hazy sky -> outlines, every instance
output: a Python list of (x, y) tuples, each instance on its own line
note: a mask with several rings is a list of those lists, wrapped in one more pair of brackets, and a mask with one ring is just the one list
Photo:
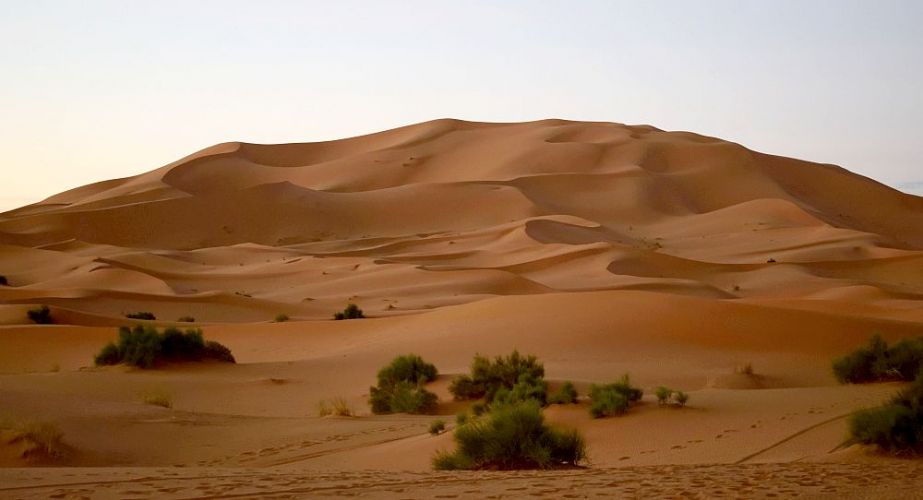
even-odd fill
[(836, 164), (893, 185), (923, 180), (923, 1), (600, 1), (325, 2), (265, 1), (74, 1), (0, 0), (0, 143), (2, 149), (0, 209), (12, 208), (79, 185), (148, 171), (211, 144), (232, 140), (265, 143), (321, 140), (356, 135), (441, 117), (488, 121), (523, 121), (550, 117), (651, 124), (668, 130), (688, 130), (732, 140), (761, 151)]

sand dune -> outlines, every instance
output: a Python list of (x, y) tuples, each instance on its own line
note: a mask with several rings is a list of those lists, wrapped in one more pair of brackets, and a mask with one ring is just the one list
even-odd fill
[[(282, 493), (299, 477), (326, 484), (329, 492), (398, 493), (399, 488), (427, 489), (417, 481), (435, 451), (451, 446), (451, 437), (426, 435), (431, 416), (368, 416), (367, 395), (377, 369), (399, 353), (415, 352), (436, 363), (444, 375), (434, 385), (444, 419), (462, 407), (448, 398), (447, 383), (478, 352), (495, 355), (517, 348), (540, 356), (554, 385), (572, 379), (581, 390), (629, 372), (644, 389), (664, 384), (691, 391), (692, 407), (678, 412), (646, 403), (624, 418), (593, 421), (584, 406), (547, 409), (550, 422), (578, 427), (588, 438), (592, 467), (561, 480), (590, 492), (606, 475), (654, 479), (674, 470), (674, 493), (696, 484), (695, 470), (717, 471), (712, 491), (720, 492), (738, 476), (766, 482), (774, 494), (786, 494), (780, 470), (848, 479), (818, 482), (803, 492), (841, 496), (858, 490), (842, 484), (872, 484), (853, 464), (861, 461), (888, 468), (890, 463), (859, 450), (831, 452), (842, 439), (848, 412), (886, 399), (896, 386), (835, 387), (828, 362), (878, 331), (890, 339), (922, 334), (923, 318), (923, 200), (832, 166), (766, 155), (720, 139), (641, 126), (556, 120), (502, 124), (437, 120), (361, 137), (318, 143), (271, 145), (228, 143), (207, 148), (147, 174), (84, 186), (0, 215), (0, 272), (10, 284), (0, 287), (0, 414), (55, 421), (75, 451), (58, 466), (140, 466), (163, 478), (169, 465), (191, 466), (176, 481), (196, 481), (204, 467), (233, 467), (204, 493), (242, 491), (236, 475), (262, 478)], [(159, 371), (90, 368), (93, 355), (136, 311), (152, 311), (163, 325), (191, 315), (207, 335), (231, 347), (240, 365), (171, 366)], [(73, 488), (55, 472), (36, 482), (17, 471), (0, 471), (0, 495), (40, 496)], [(486, 479), (481, 493), (522, 491), (519, 483), (550, 480), (543, 472)], [(344, 397), (360, 418), (318, 418), (318, 401)], [(336, 323), (328, 319), (351, 301), (372, 319)], [(326, 471), (406, 470), (391, 484), (387, 475), (325, 477)], [(31, 325), (25, 311), (49, 304), (57, 325)], [(165, 390), (174, 400), (170, 409), (144, 405), (140, 393)], [(142, 487), (147, 494), (189, 496), (159, 479)], [(734, 367), (748, 361), (758, 368), (755, 376), (735, 374)], [(0, 466), (27, 465), (1, 448)], [(875, 485), (880, 494), (900, 497), (903, 486)], [(465, 474), (444, 476), (462, 495)], [(88, 485), (94, 469), (72, 469)], [(270, 323), (281, 312), (295, 321)], [(134, 473), (106, 468), (112, 477)], [(792, 461), (818, 462), (780, 469)]]

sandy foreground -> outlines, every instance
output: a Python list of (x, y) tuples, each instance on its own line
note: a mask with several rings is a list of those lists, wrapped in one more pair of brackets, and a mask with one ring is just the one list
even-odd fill
[[(923, 200), (833, 167), (762, 154), (716, 139), (640, 126), (548, 120), (521, 124), (486, 124), (441, 120), (342, 141), (271, 146), (231, 143), (212, 147), (145, 175), (81, 187), (0, 216), (0, 271), (10, 286), (0, 286), (0, 418), (51, 422), (64, 433), (67, 454), (57, 461), (25, 461), (15, 444), (0, 443), (0, 498), (180, 498), (370, 496), (390, 498), (475, 497), (697, 497), (912, 498), (923, 490), (923, 462), (880, 456), (866, 449), (841, 448), (850, 412), (885, 401), (900, 384), (838, 386), (830, 375), (830, 361), (880, 332), (888, 341), (923, 334)], [(473, 354), (505, 355), (514, 349), (540, 356), (553, 389), (568, 379), (585, 395), (590, 385), (628, 374), (648, 395), (624, 417), (591, 420), (585, 399), (575, 406), (550, 406), (544, 413), (552, 424), (579, 428), (588, 442), (587, 468), (562, 471), (439, 473), (430, 470), (432, 454), (451, 447), (454, 416), (466, 404), (452, 401), (446, 387), (453, 376), (465, 372)], [(154, 311), (161, 326), (188, 314), (209, 338), (230, 346), (239, 364), (174, 365), (155, 370), (92, 367), (92, 357), (136, 311)], [(369, 415), (367, 396), (378, 369), (405, 352), (419, 354), (438, 367), (439, 416)], [(651, 394), (658, 384), (688, 391), (692, 398), (685, 409), (658, 407)], [(340, 397), (356, 412), (354, 417), (318, 417), (318, 404)], [(50, 305), (56, 325), (30, 325), (25, 312), (39, 304)], [(330, 321), (347, 302), (357, 303), (371, 318), (357, 321)], [(450, 433), (430, 437), (426, 428), (437, 417), (448, 421)], [(144, 403), (151, 393), (170, 398), (171, 409)], [(754, 375), (736, 372), (750, 362)], [(270, 322), (280, 312), (293, 321)]]

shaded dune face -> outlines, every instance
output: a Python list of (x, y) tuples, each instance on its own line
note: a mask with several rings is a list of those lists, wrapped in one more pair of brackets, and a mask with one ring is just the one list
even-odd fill
[[(208, 322), (266, 321), (281, 312), (298, 319), (325, 318), (351, 300), (373, 316), (396, 315), (497, 296), (614, 289), (630, 289), (811, 308), (851, 309), (849, 304), (863, 303), (863, 314), (913, 321), (923, 321), (923, 198), (904, 194), (837, 167), (762, 154), (719, 139), (643, 126), (551, 120), (506, 125), (439, 120), (360, 137), (319, 143), (268, 145), (229, 143), (216, 145), (146, 174), (84, 186), (0, 215), (0, 271), (12, 285), (0, 288), (0, 301), (10, 306), (46, 302), (78, 324), (107, 324), (127, 311), (149, 309), (165, 320), (189, 314)], [(0, 314), (2, 322), (22, 321), (18, 313)]]

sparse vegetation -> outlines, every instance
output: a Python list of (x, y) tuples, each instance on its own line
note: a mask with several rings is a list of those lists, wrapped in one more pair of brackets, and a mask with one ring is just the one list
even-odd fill
[(628, 374), (624, 374), (620, 380), (614, 383), (602, 385), (592, 385), (590, 393), (591, 402), (590, 411), (591, 415), (595, 418), (599, 418), (610, 416), (620, 415), (626, 412), (632, 404), (640, 400), (643, 395), (643, 391), (636, 387), (631, 386)]
[(363, 311), (355, 304), (349, 303), (346, 307), (342, 312), (337, 312), (333, 315), (335, 320), (339, 320), (360, 319), (365, 318)]
[(524, 356), (514, 351), (508, 356), (497, 356), (493, 362), (481, 355), (476, 355), (472, 362), (469, 375), (462, 375), (453, 380), (449, 389), (456, 400), (484, 399), (489, 405), (499, 393), (506, 399), (536, 399), (544, 406), (547, 396), (547, 385), (544, 381), (544, 368), (535, 356)]
[(458, 426), (465, 425), (468, 421), (469, 417), (467, 412), (466, 411), (462, 411), (456, 414), (456, 425)]
[(433, 459), (434, 469), (445, 470), (498, 469), (502, 470), (547, 468), (578, 465), (586, 456), (584, 439), (574, 430), (560, 430), (546, 426), (538, 401), (527, 401), (511, 404), (496, 405), (488, 415), (469, 421), (455, 430), (454, 439), (457, 445), (456, 452), (439, 452)]
[(660, 386), (655, 389), (655, 394), (659, 405), (663, 406), (670, 405), (682, 408), (685, 406), (689, 399), (689, 395), (682, 391), (676, 391), (664, 386)]
[(559, 390), (548, 398), (548, 403), (555, 404), (575, 404), (577, 401), (578, 393), (573, 383), (569, 381), (566, 381)]
[(432, 421), (429, 427), (428, 432), (432, 435), (436, 435), (440, 434), (445, 431), (446, 427), (446, 421), (439, 419)]
[(156, 316), (151, 312), (145, 312), (141, 312), (127, 313), (125, 316), (130, 319), (145, 320), (156, 320)]
[(674, 401), (676, 401), (677, 405), (684, 408), (689, 399), (689, 395), (682, 391), (678, 391), (673, 394)]
[(370, 388), (369, 403), (374, 414), (400, 413), (425, 414), (435, 410), (437, 402), (436, 395), (424, 389), (422, 385), (436, 379), (437, 373), (435, 366), (424, 361), (419, 355), (409, 354), (396, 357), (391, 363), (380, 370), (377, 376), (377, 385)]
[(8, 280), (6, 276), (2, 275), (0, 275), (0, 286), (8, 286)]
[(322, 417), (333, 415), (336, 416), (350, 417), (355, 415), (355, 413), (350, 405), (346, 401), (345, 399), (337, 397), (330, 400), (323, 400), (319, 402), (317, 406), (318, 410), (318, 415)]
[(669, 400), (673, 393), (672, 389), (668, 388), (664, 386), (658, 386), (655, 390), (655, 395), (657, 399), (659, 405), (663, 405), (667, 404)]
[(183, 316), (179, 318), (178, 317), (177, 322), (184, 322), (193, 323), (195, 322), (195, 318), (191, 316)]
[(133, 365), (142, 368), (150, 368), (159, 363), (177, 361), (199, 361), (209, 359), (226, 362), (235, 362), (228, 348), (216, 342), (210, 341), (206, 343), (203, 338), (201, 330), (190, 329), (183, 332), (176, 328), (170, 327), (159, 333), (155, 327), (137, 325), (133, 328), (123, 327), (119, 328), (119, 338), (117, 343), (111, 342), (102, 348), (94, 360), (96, 365), (112, 365), (122, 363)]
[(6, 443), (21, 445), (21, 458), (28, 460), (57, 460), (63, 458), (66, 454), (67, 448), (63, 440), (63, 433), (53, 424), (46, 422), (31, 421), (21, 422), (5, 421), (0, 424), (0, 428), (6, 435)]
[(274, 322), (280, 323), (283, 322), (286, 322), (290, 320), (289, 316), (283, 313), (282, 313), (275, 315)]
[(851, 416), (849, 422), (849, 439), (846, 444), (857, 443), (876, 446), (885, 451), (897, 454), (923, 454), (923, 374), (922, 372), (911, 386), (897, 394), (890, 402), (880, 407), (858, 411)]
[(751, 362), (746, 362), (735, 367), (735, 374), (741, 374), (749, 376), (753, 376), (755, 372), (754, 371), (753, 366)]
[(832, 367), (834, 375), (840, 383), (858, 383), (895, 380), (909, 381), (914, 380), (923, 364), (923, 337), (902, 340), (889, 347), (880, 335), (873, 335), (867, 345), (834, 361)]
[(167, 391), (158, 389), (156, 390), (150, 390), (141, 394), (141, 398), (144, 403), (169, 409), (173, 407), (173, 395)]
[(44, 305), (38, 308), (29, 310), (27, 313), (28, 318), (32, 321), (37, 324), (51, 324), (54, 322), (51, 316), (51, 312), (48, 306)]

